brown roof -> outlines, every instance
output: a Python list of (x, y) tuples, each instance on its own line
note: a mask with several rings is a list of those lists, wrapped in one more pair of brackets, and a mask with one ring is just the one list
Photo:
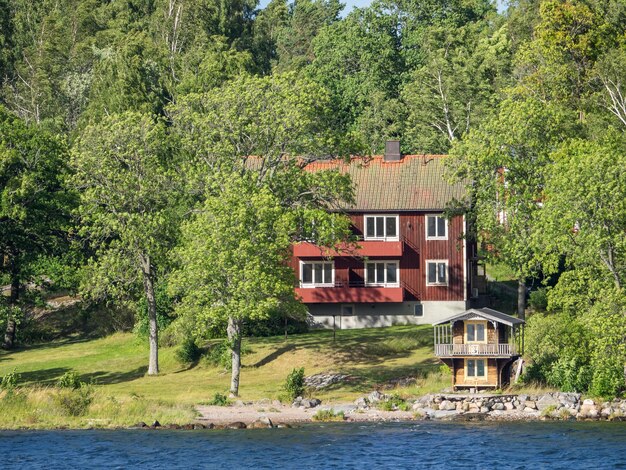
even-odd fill
[(337, 169), (350, 175), (355, 187), (355, 205), (344, 209), (355, 211), (444, 210), (453, 199), (462, 200), (466, 197), (463, 183), (451, 184), (444, 179), (444, 155), (404, 155), (401, 161), (385, 162), (382, 156), (366, 157), (353, 157), (349, 163), (343, 160), (317, 161), (306, 166), (307, 170), (314, 171), (329, 169)]

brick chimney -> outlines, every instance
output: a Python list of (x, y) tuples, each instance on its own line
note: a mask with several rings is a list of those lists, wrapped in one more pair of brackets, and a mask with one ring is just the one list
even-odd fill
[(400, 140), (388, 140), (385, 144), (385, 148), (384, 161), (389, 162), (400, 161), (402, 158), (400, 151)]

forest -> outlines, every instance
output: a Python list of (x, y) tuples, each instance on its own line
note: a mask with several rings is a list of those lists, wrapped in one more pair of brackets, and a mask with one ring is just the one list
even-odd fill
[(0, 285), (0, 322), (7, 350), (27, 340), (28, 312), (50, 288), (79, 294), (94, 316), (103, 308), (133, 314), (137, 332), (150, 342), (149, 374), (157, 374), (159, 336), (182, 343), (226, 334), (232, 354), (232, 393), (238, 394), (241, 336), (271, 318), (301, 318), (305, 312), (293, 294), (294, 276), (283, 262), (292, 242), (305, 239), (330, 246), (349, 237), (349, 220), (334, 208), (353, 197), (351, 182), (336, 172), (303, 172), (303, 162), (380, 153), (386, 139), (400, 139), (403, 153), (448, 154), (448, 178), (466, 183), (470, 201), (460, 208), (468, 213), (486, 258), (507, 266), (519, 281), (519, 315), (524, 315), (527, 284), (538, 286), (527, 330), (528, 380), (609, 397), (625, 389), (626, 341), (626, 0), (516, 0), (500, 10), (489, 0), (377, 0), (344, 16), (339, 0), (272, 0), (262, 9), (255, 0), (0, 0)]

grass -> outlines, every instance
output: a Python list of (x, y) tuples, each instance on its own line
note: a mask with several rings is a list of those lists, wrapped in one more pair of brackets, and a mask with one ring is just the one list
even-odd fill
[[(147, 375), (148, 344), (129, 333), (117, 333), (104, 338), (59, 340), (8, 352), (0, 351), (0, 377), (18, 369), (21, 402), (9, 403), (2, 400), (0, 412), (0, 427), (51, 425), (84, 425), (92, 420), (109, 420), (108, 423), (122, 425), (157, 419), (163, 423), (175, 423), (193, 418), (193, 405), (209, 401), (218, 393), (227, 393), (231, 373), (202, 359), (194, 366), (181, 366), (175, 357), (177, 347), (161, 348), (159, 354), (161, 371), (157, 377)], [(294, 367), (304, 367), (306, 375), (331, 371), (350, 375), (354, 379), (347, 383), (335, 385), (313, 394), (325, 402), (351, 401), (394, 378), (403, 377), (418, 378), (414, 386), (396, 389), (403, 395), (419, 395), (439, 390), (450, 385), (450, 378), (439, 371), (439, 362), (433, 355), (432, 326), (396, 326), (385, 328), (338, 331), (336, 343), (332, 339), (332, 331), (320, 331), (290, 336), (286, 342), (282, 336), (245, 340), (246, 346), (250, 351), (243, 359), (240, 390), (241, 400), (278, 399), (283, 395), (286, 376)], [(94, 400), (83, 417), (66, 417), (53, 404), (54, 386), (60, 377), (70, 371), (75, 371), (80, 381), (94, 384)], [(121, 412), (115, 413), (113, 403), (120, 406)]]

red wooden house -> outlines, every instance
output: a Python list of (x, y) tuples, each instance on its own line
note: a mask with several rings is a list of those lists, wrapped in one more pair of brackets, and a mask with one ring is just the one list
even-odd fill
[(352, 220), (353, 228), (359, 240), (357, 249), (349, 252), (324, 250), (310, 243), (298, 243), (293, 248), (292, 266), (300, 280), (296, 290), (317, 324), (330, 327), (345, 328), (432, 323), (468, 309), (471, 296), (476, 295), (480, 281), (476, 268), (475, 245), (466, 243), (467, 220), (461, 215), (446, 219), (442, 213), (453, 200), (462, 200), (465, 196), (463, 184), (448, 184), (443, 177), (445, 156), (429, 155), (400, 155), (398, 142), (388, 142), (385, 156), (320, 162), (309, 165), (308, 169), (312, 171), (334, 168), (350, 174), (355, 188), (355, 204), (344, 209)]

